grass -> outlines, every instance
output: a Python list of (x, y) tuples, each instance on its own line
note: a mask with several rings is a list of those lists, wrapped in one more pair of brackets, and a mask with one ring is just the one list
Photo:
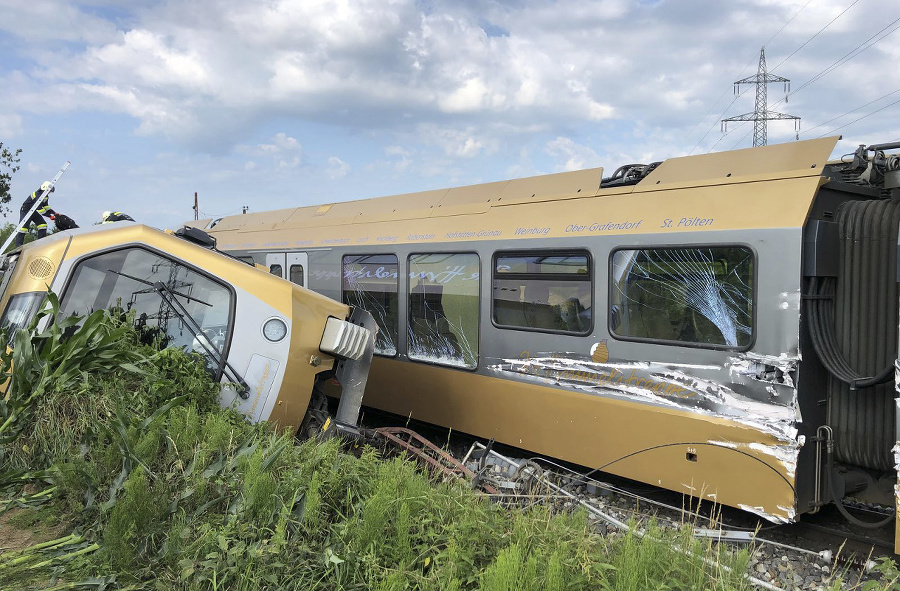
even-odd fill
[[(231, 410), (217, 406), (217, 385), (210, 383), (199, 360), (177, 351), (158, 351), (142, 346), (116, 314), (100, 312), (83, 321), (81, 329), (66, 338), (53, 326), (31, 338), (24, 332), (17, 334), (12, 389), (0, 408), (0, 423), (7, 425), (0, 447), (0, 510), (16, 508), (11, 526), (42, 528), (56, 538), (0, 554), (0, 589), (302, 590), (545, 590), (750, 589), (743, 577), (750, 553), (694, 540), (686, 529), (667, 531), (652, 523), (642, 539), (629, 532), (607, 539), (596, 534), (584, 512), (560, 512), (541, 504), (527, 509), (506, 509), (473, 492), (465, 482), (436, 482), (403, 459), (384, 460), (374, 448), (364, 448), (356, 455), (347, 454), (336, 440), (300, 442), (265, 425), (251, 425)], [(74, 361), (102, 351), (86, 372)], [(0, 365), (9, 373), (9, 357), (0, 356)], [(45, 313), (53, 314), (56, 302), (52, 298)], [(65, 371), (59, 371), (61, 358), (70, 360)]]

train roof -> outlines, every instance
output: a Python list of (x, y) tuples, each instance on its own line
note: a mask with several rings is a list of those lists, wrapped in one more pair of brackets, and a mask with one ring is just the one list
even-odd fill
[[(25, 264), (39, 258), (46, 260), (46, 267), (51, 259), (43, 256), (48, 249), (57, 250), (68, 259), (72, 259), (126, 246), (144, 246), (164, 252), (220, 277), (227, 275), (229, 283), (268, 302), (285, 315), (290, 315), (293, 305), (293, 292), (304, 288), (283, 280), (218, 250), (203, 247), (194, 241), (182, 238), (170, 230), (162, 230), (134, 222), (116, 222), (57, 232), (39, 240), (27, 243), (18, 252)], [(318, 302), (320, 306), (331, 307), (335, 302), (319, 294), (309, 291), (308, 297)]]
[(655, 218), (712, 220), (687, 227), (693, 230), (802, 226), (822, 177), (821, 173), (839, 138), (834, 137), (739, 150), (673, 158), (662, 162), (636, 185), (602, 187), (603, 167), (437, 190), (269, 211), (190, 223), (216, 234), (221, 249), (236, 249), (314, 247), (385, 242), (429, 242), (439, 240), (463, 240), (504, 237), (568, 236), (567, 227), (584, 223), (597, 224), (613, 233), (644, 232), (660, 225)]

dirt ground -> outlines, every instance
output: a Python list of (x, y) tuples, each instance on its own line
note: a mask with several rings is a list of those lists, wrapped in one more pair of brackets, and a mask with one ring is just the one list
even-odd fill
[(38, 520), (27, 518), (29, 510), (13, 509), (0, 516), (0, 556), (6, 553), (18, 551), (39, 543), (60, 537), (65, 528), (64, 524), (60, 523), (50, 526)]

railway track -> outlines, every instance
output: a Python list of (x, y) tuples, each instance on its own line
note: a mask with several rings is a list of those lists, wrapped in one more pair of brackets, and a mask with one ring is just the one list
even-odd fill
[[(891, 527), (863, 533), (850, 528), (835, 510), (827, 508), (794, 524), (774, 525), (748, 513), (704, 502), (697, 505), (685, 505), (685, 498), (677, 493), (622, 479), (591, 474), (539, 457), (515, 457), (511, 450), (483, 442), (430, 427), (421, 427), (428, 435), (447, 444), (440, 448), (418, 433), (406, 428), (377, 427), (371, 430), (384, 447), (415, 457), (423, 466), (448, 476), (467, 479), (497, 502), (512, 506), (551, 504), (567, 511), (579, 506), (586, 510), (598, 532), (604, 535), (618, 535), (630, 529), (639, 536), (644, 536), (650, 520), (666, 529), (690, 526), (695, 536), (717, 544), (751, 547), (752, 555), (745, 578), (756, 587), (769, 590), (806, 589), (856, 589), (870, 581), (881, 581), (877, 560), (883, 557), (894, 558)], [(883, 509), (852, 505), (850, 511), (874, 522), (886, 515)]]

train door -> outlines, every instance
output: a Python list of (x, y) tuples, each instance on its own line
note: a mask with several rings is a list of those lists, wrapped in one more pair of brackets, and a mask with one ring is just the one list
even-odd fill
[(286, 253), (268, 253), (266, 256), (266, 266), (271, 274), (278, 276), (278, 277), (285, 278), (286, 257)]
[(286, 268), (287, 274), (287, 279), (296, 284), (304, 287), (308, 286), (307, 281), (308, 259), (307, 253), (287, 253), (286, 260), (287, 264)]
[(307, 279), (308, 257), (307, 253), (285, 253), (266, 253), (266, 265), (270, 273), (302, 286), (307, 287)]

